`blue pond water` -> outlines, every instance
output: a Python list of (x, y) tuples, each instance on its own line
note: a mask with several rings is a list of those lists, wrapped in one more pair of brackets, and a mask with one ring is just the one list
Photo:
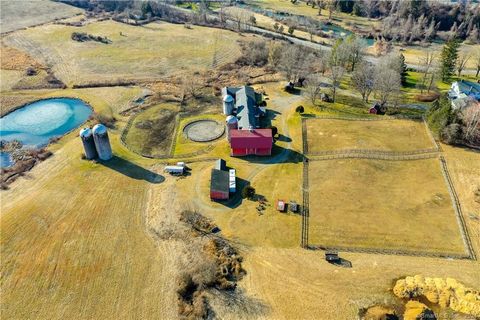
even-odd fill
[[(76, 128), (86, 121), (92, 113), (92, 109), (82, 100), (71, 98), (55, 98), (36, 101), (10, 113), (0, 119), (0, 140), (10, 141), (14, 140), (18, 140), (26, 147), (40, 147), (48, 144), (51, 138), (60, 136)], [(1, 167), (8, 163), (9, 155), (2, 154), (1, 159)]]
[(5, 152), (0, 152), (0, 168), (4, 168), (9, 167), (13, 165), (13, 161), (11, 156), (9, 153)]

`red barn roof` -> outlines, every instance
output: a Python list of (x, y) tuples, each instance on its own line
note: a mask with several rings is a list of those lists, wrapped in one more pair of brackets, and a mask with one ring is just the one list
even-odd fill
[(272, 133), (272, 129), (255, 129), (251, 131), (249, 130), (230, 130), (230, 143), (232, 148), (271, 148), (273, 142)]

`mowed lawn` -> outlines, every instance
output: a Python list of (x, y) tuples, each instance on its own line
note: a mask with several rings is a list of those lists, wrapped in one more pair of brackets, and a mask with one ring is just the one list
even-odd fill
[(0, 20), (0, 28), (2, 33), (48, 22), (56, 19), (70, 17), (82, 13), (82, 9), (58, 2), (45, 0), (24, 0), (20, 1), (1, 1)]
[[(208, 69), (214, 66), (234, 61), (241, 54), (237, 41), (241, 37), (233, 32), (219, 29), (196, 26), (188, 29), (181, 25), (165, 23), (153, 23), (143, 26), (133, 26), (112, 21), (103, 21), (90, 23), (82, 27), (75, 27), (51, 24), (19, 31), (6, 36), (4, 41), (9, 45), (28, 52), (43, 62), (52, 66), (56, 76), (69, 85), (93, 82), (126, 80), (131, 79), (139, 80), (157, 78), (183, 72), (190, 72)], [(105, 44), (93, 41), (79, 42), (72, 40), (70, 35), (74, 32), (83, 32), (97, 36), (107, 37), (113, 43)]]
[(379, 248), (437, 253), (465, 253), (461, 236), (449, 193), (441, 172), (439, 160), (433, 159), (406, 161), (390, 161), (358, 159), (311, 161), (309, 167), (310, 229), (310, 243), (315, 245), (363, 248)]
[[(2, 292), (1, 313), (3, 319), (85, 319), (170, 318), (176, 314), (175, 290), (165, 292), (165, 287), (174, 281), (165, 269), (165, 257), (146, 233), (143, 218), (150, 181), (153, 176), (146, 168), (121, 158), (110, 160), (109, 167), (80, 160), (81, 144), (75, 138), (50, 159), (38, 166), (30, 173), (35, 179), (21, 179), (12, 186), (12, 190), (2, 191), (1, 216), (1, 288)], [(115, 145), (116, 153), (121, 146)]]
[(369, 121), (353, 120), (319, 119), (309, 119), (307, 122), (307, 133), (308, 149), (309, 153), (313, 154), (317, 152), (350, 149), (367, 149), (383, 151), (403, 152), (434, 148), (435, 146), (429, 136), (425, 125), (422, 121), (404, 120)]

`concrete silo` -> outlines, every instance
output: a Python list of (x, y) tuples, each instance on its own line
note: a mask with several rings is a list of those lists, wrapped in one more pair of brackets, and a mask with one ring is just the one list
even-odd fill
[(238, 128), (238, 120), (235, 116), (231, 115), (229, 115), (226, 119), (226, 120), (227, 140), (230, 141), (230, 131), (233, 130), (237, 130)]
[(98, 124), (93, 127), (93, 135), (97, 152), (98, 154), (99, 159), (106, 161), (112, 158), (112, 152), (109, 140), (107, 129), (103, 124)]
[(235, 103), (234, 99), (230, 94), (229, 96), (228, 94), (223, 97), (223, 113), (226, 115), (230, 115), (233, 113), (234, 107), (234, 103)]
[(86, 127), (81, 129), (79, 135), (82, 141), (86, 158), (86, 159), (91, 160), (97, 157), (98, 155), (96, 149), (92, 131), (90, 128)]

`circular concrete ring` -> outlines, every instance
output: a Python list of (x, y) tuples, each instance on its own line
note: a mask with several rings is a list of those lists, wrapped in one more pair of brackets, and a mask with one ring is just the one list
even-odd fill
[(224, 134), (225, 130), (225, 125), (214, 120), (208, 119), (203, 119), (201, 120), (196, 120), (189, 123), (184, 126), (183, 132), (187, 138), (195, 142), (209, 142), (215, 140), (219, 138)]

